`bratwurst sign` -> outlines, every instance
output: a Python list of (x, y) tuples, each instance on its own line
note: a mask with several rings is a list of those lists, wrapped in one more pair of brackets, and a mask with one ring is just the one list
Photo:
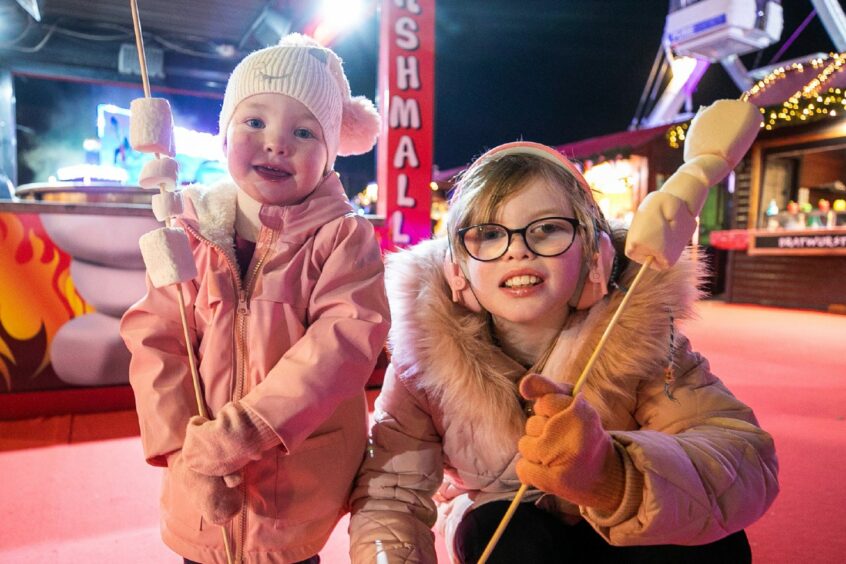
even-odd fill
[(385, 218), (381, 233), (382, 247), (388, 249), (413, 244), (431, 236), (431, 223), (430, 216), (433, 157), (434, 97), (434, 0), (383, 0), (381, 7), (379, 82), (378, 101), (382, 118), (382, 128), (377, 151), (377, 180), (378, 188), (377, 213)]

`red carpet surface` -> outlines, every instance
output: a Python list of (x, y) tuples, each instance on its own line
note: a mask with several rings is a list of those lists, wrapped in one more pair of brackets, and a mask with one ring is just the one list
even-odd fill
[[(840, 477), (846, 464), (846, 362), (843, 358), (843, 338), (846, 333), (846, 316), (707, 302), (700, 305), (701, 318), (683, 325), (695, 348), (708, 357), (714, 370), (740, 398), (752, 405), (764, 427), (774, 435), (781, 465), (781, 494), (768, 513), (748, 530), (755, 563), (843, 563), (846, 547), (846, 482)], [(64, 416), (0, 422), (0, 475), (3, 479), (0, 513), (4, 518), (0, 544), (0, 562), (20, 564), (103, 562), (142, 563), (174, 563), (182, 561), (159, 541), (157, 506), (160, 470), (144, 465), (133, 412)], [(346, 564), (348, 544), (345, 520), (340, 523), (322, 554), (324, 564)], [(442, 542), (438, 538), (440, 561), (446, 563)]]
[(774, 436), (780, 464), (780, 494), (766, 515), (748, 530), (755, 563), (846, 563), (846, 482), (843, 478), (846, 460), (846, 316), (814, 312), (703, 302), (700, 306), (701, 319), (687, 324), (684, 328), (695, 348), (708, 357), (714, 371), (738, 397), (753, 407), (762, 426)]

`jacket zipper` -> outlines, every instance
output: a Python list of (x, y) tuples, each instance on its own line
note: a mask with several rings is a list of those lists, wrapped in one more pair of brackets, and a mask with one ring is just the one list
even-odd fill
[[(249, 303), (257, 275), (271, 250), (276, 237), (276, 230), (262, 230), (270, 232), (270, 239), (263, 254), (250, 271), (242, 285), (239, 266), (234, 263), (223, 247), (199, 234), (193, 227), (183, 223), (184, 228), (200, 241), (204, 242), (219, 251), (230, 268), (235, 287), (235, 296), (238, 301), (236, 312), (236, 380), (231, 399), (235, 402), (243, 397), (246, 367), (246, 332), (247, 318), (250, 312)], [(242, 476), (240, 487), (242, 495), (242, 506), (239, 516), (236, 563), (240, 564), (243, 560), (244, 541), (246, 537), (247, 519), (247, 494), (245, 481)]]
[[(238, 374), (236, 380), (236, 386), (233, 399), (237, 401), (243, 397), (245, 390), (247, 359), (246, 337), (247, 319), (250, 313), (250, 301), (257, 277), (275, 241), (276, 232), (262, 228), (263, 232), (259, 239), (267, 239), (270, 232), (269, 240), (262, 255), (249, 272), (238, 292), (238, 306), (236, 312), (238, 332), (238, 363)], [(236, 563), (242, 563), (247, 526), (247, 503), (246, 480), (242, 479), (241, 485), (242, 495), (242, 508), (239, 514), (239, 531), (237, 547)]]

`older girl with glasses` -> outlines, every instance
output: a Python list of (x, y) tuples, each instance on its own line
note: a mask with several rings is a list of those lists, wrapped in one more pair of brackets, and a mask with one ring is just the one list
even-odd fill
[(393, 321), (389, 342), (393, 358), (377, 402), (370, 447), (352, 493), (351, 554), (353, 563), (436, 563), (432, 529), (437, 521), (453, 561), (476, 563), (522, 480), (531, 487), (489, 560), (493, 563), (628, 562), (750, 562), (750, 550), (743, 529), (762, 515), (777, 494), (777, 465), (771, 437), (759, 427), (751, 409), (732, 396), (674, 324), (690, 315), (697, 293), (698, 271), (689, 257), (667, 270), (646, 272), (576, 400), (571, 389), (638, 269), (621, 253), (626, 231), (610, 229), (582, 176), (567, 160), (550, 148), (532, 143), (512, 143), (493, 149), (473, 163), (459, 179), (450, 203), (447, 238), (425, 242), (389, 257), (386, 276)]

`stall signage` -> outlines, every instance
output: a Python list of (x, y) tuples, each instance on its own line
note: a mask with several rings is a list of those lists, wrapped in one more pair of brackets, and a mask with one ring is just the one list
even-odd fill
[(726, 250), (743, 251), (747, 250), (749, 243), (749, 235), (746, 229), (736, 229), (732, 230), (711, 231), (709, 234), (709, 245), (718, 249)]
[(837, 231), (835, 232), (801, 232), (797, 233), (787, 232), (781, 232), (753, 233), (749, 250), (749, 255), (762, 254), (846, 254), (846, 231)]
[(377, 182), (378, 188), (377, 213), (384, 218), (384, 225), (379, 229), (383, 249), (390, 249), (415, 243), (431, 236), (431, 187), (433, 163), (435, 18), (435, 0), (382, 0), (381, 13), (379, 77), (379, 104), (382, 121), (382, 128), (377, 151)]

